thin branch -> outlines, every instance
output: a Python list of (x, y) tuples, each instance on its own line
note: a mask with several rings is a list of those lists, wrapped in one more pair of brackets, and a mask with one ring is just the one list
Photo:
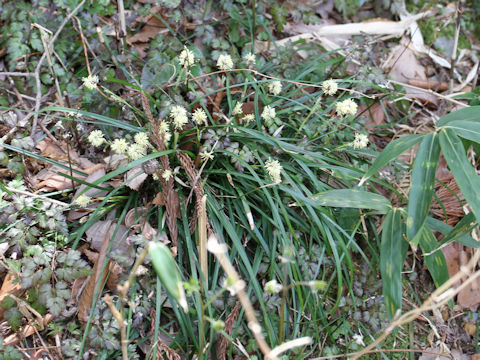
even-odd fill
[(48, 197), (47, 196), (39, 195), (29, 192), (9, 187), (4, 187), (9, 191), (15, 193), (36, 198), (53, 203), (54, 204), (64, 207), (68, 207), (71, 205)]
[(55, 41), (65, 26), (75, 14), (79, 11), (86, 1), (87, 0), (82, 0), (78, 6), (69, 14), (67, 16), (59, 27), (55, 33), (51, 38), (48, 44), (46, 51), (41, 56), (35, 69), (34, 75), (36, 82), (36, 99), (35, 106), (33, 123), (31, 129), (31, 135), (33, 139), (35, 133), (38, 121), (39, 112), (41, 104), (41, 89), (40, 72), (42, 64), (46, 57), (49, 50), (53, 45)]

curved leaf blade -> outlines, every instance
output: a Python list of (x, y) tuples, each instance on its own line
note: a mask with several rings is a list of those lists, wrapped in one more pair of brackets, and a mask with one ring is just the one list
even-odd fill
[(466, 200), (471, 207), (477, 221), (480, 221), (480, 198), (478, 195), (478, 191), (480, 188), (480, 180), (475, 170), (468, 160), (463, 144), (459, 138), (452, 129), (446, 128), (441, 131), (439, 136), (441, 148), (448, 165), (460, 189)]
[(431, 133), (425, 136), (417, 152), (413, 167), (411, 178), (411, 187), (409, 192), (409, 196), (407, 214), (407, 237), (414, 247), (419, 243), (418, 235), (425, 223), (430, 207), (434, 191), (435, 175), (439, 159), (440, 152), (440, 148), (438, 140), (438, 135), (435, 133)]
[(402, 275), (401, 273), (408, 248), (408, 242), (404, 240), (405, 227), (402, 221), (400, 209), (392, 209), (387, 215), (383, 227), (380, 248), (380, 268), (382, 281), (383, 295), (385, 299), (388, 315), (392, 319), (396, 311), (401, 308), (402, 302)]
[(480, 124), (480, 106), (472, 106), (464, 108), (457, 111), (455, 111), (446, 115), (439, 120), (436, 125), (438, 129), (454, 121), (461, 120), (471, 121), (476, 122)]
[(453, 121), (448, 124), (445, 128), (453, 129), (457, 135), (461, 137), (475, 142), (480, 143), (480, 122), (471, 121), (463, 120), (459, 120), (457, 121)]
[[(425, 263), (434, 281), (436, 287), (438, 287), (450, 278), (449, 277), (447, 263), (442, 251), (435, 251), (435, 252), (425, 257)], [(431, 229), (425, 225), (422, 229), (419, 244), (421, 248), (423, 253), (430, 253), (438, 248), (438, 242)]]
[(365, 191), (350, 189), (336, 189), (320, 193), (311, 197), (317, 206), (324, 206), (346, 208), (355, 208), (372, 209), (377, 210), (382, 213), (386, 213), (391, 209), (391, 205), (390, 201), (381, 195)]
[(408, 149), (420, 142), (424, 136), (423, 134), (414, 134), (399, 138), (389, 143), (382, 152), (381, 152), (367, 172), (362, 178), (361, 183), (368, 179), (374, 175), (384, 166), (404, 152)]

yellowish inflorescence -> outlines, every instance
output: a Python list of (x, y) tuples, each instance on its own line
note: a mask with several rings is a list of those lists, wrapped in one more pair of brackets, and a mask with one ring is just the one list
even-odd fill
[(170, 112), (170, 117), (172, 118), (172, 122), (175, 129), (180, 130), (182, 129), (184, 125), (188, 123), (188, 118), (186, 109), (184, 107), (177, 105), (173, 105)]
[(322, 83), (322, 89), (324, 93), (331, 96), (335, 94), (338, 90), (338, 86), (336, 82), (334, 80), (330, 79), (325, 81)]
[(367, 147), (369, 142), (368, 136), (364, 134), (359, 133), (355, 133), (355, 137), (353, 143), (352, 141), (351, 146), (355, 149), (362, 149)]
[(234, 63), (233, 65), (233, 61), (230, 55), (226, 54), (221, 54), (218, 59), (217, 62), (217, 67), (221, 70), (225, 71), (233, 69)]
[(280, 81), (276, 80), (268, 83), (268, 88), (269, 92), (273, 95), (277, 95), (281, 92), (282, 88), (282, 85)]
[(265, 162), (265, 167), (267, 171), (267, 172), (274, 183), (277, 184), (281, 182), (281, 172), (283, 168), (279, 162), (278, 160), (274, 160), (270, 159)]
[(181, 65), (186, 68), (187, 68), (191, 67), (194, 63), (195, 61), (195, 57), (193, 52), (185, 47), (184, 48), (178, 57), (178, 60), (180, 64)]
[(338, 116), (342, 117), (354, 115), (356, 114), (358, 107), (356, 103), (352, 100), (351, 99), (347, 99), (336, 104), (336, 111), (338, 115)]
[(84, 84), (85, 87), (91, 90), (96, 89), (99, 81), (99, 79), (97, 75), (90, 75), (87, 77), (82, 78), (82, 80)]
[(104, 135), (102, 131), (100, 130), (93, 130), (88, 136), (88, 140), (92, 145), (97, 147), (102, 145), (105, 141)]

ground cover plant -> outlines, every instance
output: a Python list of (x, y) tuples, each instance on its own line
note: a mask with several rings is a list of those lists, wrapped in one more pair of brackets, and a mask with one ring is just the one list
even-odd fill
[[(6, 84), (0, 91), (1, 178), (0, 187), (0, 316), (2, 337), (0, 359), (19, 359), (29, 356), (57, 359), (139, 359), (328, 358), (352, 353), (349, 357), (403, 357), (410, 352), (437, 353), (461, 342), (465, 353), (478, 353), (477, 301), (478, 227), (478, 152), (480, 112), (477, 87), (468, 69), (462, 89), (473, 81), (473, 88), (451, 97), (432, 90), (417, 94), (408, 91), (419, 86), (400, 82), (393, 71), (385, 75), (373, 53), (387, 54), (376, 39), (331, 50), (331, 43), (316, 43), (294, 36), (287, 47), (279, 39), (285, 30), (321, 24), (321, 15), (352, 16), (357, 3), (332, 2), (332, 8), (319, 10), (315, 4), (239, 1), (203, 2), (163, 1), (157, 2), (6, 2), (1, 4), (0, 80)], [(437, 330), (455, 302), (465, 310), (456, 331)], [(428, 107), (439, 106), (433, 123), (415, 126)], [(420, 317), (432, 327), (431, 335), (414, 321)], [(400, 40), (391, 46), (403, 48), (393, 68), (408, 49)], [(453, 254), (444, 251), (453, 245), (465, 249)], [(474, 10), (463, 18), (469, 21), (477, 15)], [(390, 354), (376, 347), (383, 341)], [(394, 14), (401, 13), (393, 4), (389, 9)], [(459, 62), (457, 74), (467, 67)], [(411, 150), (415, 160), (404, 156)]]

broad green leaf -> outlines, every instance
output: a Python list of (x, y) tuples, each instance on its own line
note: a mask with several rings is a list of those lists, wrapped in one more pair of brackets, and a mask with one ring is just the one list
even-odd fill
[(383, 293), (389, 317), (392, 318), (397, 310), (401, 309), (402, 299), (402, 275), (401, 273), (408, 248), (408, 243), (404, 238), (405, 227), (401, 217), (401, 209), (392, 209), (387, 215), (383, 226), (380, 249), (380, 267), (382, 282)]
[(339, 189), (337, 190), (331, 190), (312, 196), (312, 200), (314, 200), (317, 205), (324, 206), (348, 208), (355, 208), (374, 209), (386, 214), (391, 208), (391, 204), (388, 199), (380, 195), (371, 192), (349, 189)]
[[(449, 275), (447, 266), (445, 258), (442, 251), (437, 251), (425, 257), (425, 263), (435, 283), (437, 288), (449, 279)], [(422, 228), (419, 243), (423, 253), (430, 253), (436, 249), (439, 245), (437, 240), (430, 229), (426, 225)]]
[(420, 134), (413, 134), (415, 135), (410, 135), (399, 138), (389, 143), (376, 159), (365, 175), (363, 177), (361, 182), (363, 182), (374, 175), (384, 166), (404, 152), (408, 149), (420, 142), (424, 136)]
[(450, 123), (451, 122), (459, 120), (470, 121), (476, 122), (480, 124), (480, 106), (472, 106), (470, 107), (464, 108), (454, 112), (450, 113), (443, 117), (438, 121), (436, 125), (438, 129)]
[(453, 121), (449, 123), (445, 127), (453, 130), (457, 135), (461, 137), (475, 142), (480, 143), (480, 122), (471, 121), (463, 120), (459, 120), (457, 121)]
[(429, 211), (434, 191), (435, 175), (438, 163), (440, 151), (437, 133), (431, 133), (425, 136), (417, 152), (413, 167), (411, 178), (411, 185), (409, 194), (407, 214), (407, 238), (415, 247), (418, 243), (418, 239), (417, 235), (424, 225)]
[(480, 179), (468, 159), (463, 145), (460, 138), (455, 133), (452, 129), (445, 128), (440, 133), (440, 143), (444, 156), (451, 171), (459, 187), (467, 202), (471, 207), (478, 222), (480, 218), (480, 197), (477, 195), (480, 188)]

